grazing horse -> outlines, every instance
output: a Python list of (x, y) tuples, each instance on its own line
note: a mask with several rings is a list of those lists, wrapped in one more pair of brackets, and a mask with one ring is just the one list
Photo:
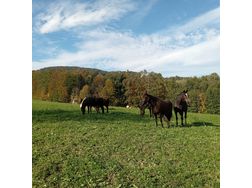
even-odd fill
[[(92, 105), (96, 108), (97, 114), (99, 112), (99, 108), (103, 109), (102, 110), (102, 113), (104, 113), (104, 109), (105, 103), (104, 105), (105, 102), (103, 98), (99, 97), (95, 97), (95, 103)], [(107, 108), (107, 113), (108, 111), (108, 106), (106, 106)]]
[(138, 107), (140, 110), (140, 115), (143, 116), (144, 116), (145, 112), (145, 109), (148, 108), (149, 109), (150, 117), (152, 117), (152, 113), (151, 106), (150, 104), (143, 105), (142, 103), (144, 102), (140, 102), (140, 105), (139, 103)]
[(96, 104), (100, 104), (99, 105), (95, 107), (98, 114), (99, 110), (99, 107), (103, 108), (101, 106), (101, 105), (106, 107), (107, 113), (108, 113), (109, 99), (107, 98), (108, 99), (98, 97), (97, 99), (96, 97)]
[(95, 99), (92, 97), (86, 97), (83, 99), (81, 99), (80, 107), (83, 115), (84, 113), (85, 115), (85, 110), (87, 106), (88, 109), (88, 113), (91, 112), (92, 105), (95, 103)]
[(160, 121), (163, 128), (163, 124), (162, 119), (165, 115), (168, 120), (168, 127), (170, 127), (170, 122), (172, 115), (172, 102), (170, 101), (164, 101), (154, 96), (148, 95), (150, 94), (145, 93), (143, 96), (142, 106), (145, 106), (150, 105), (152, 112), (154, 115), (156, 123), (156, 127), (158, 125), (157, 122), (157, 115), (160, 114)]
[(102, 113), (104, 113), (104, 106), (103, 108), (104, 103), (103, 98), (89, 97), (85, 97), (83, 100), (81, 99), (80, 107), (83, 115), (84, 113), (85, 115), (85, 109), (87, 105), (88, 109), (88, 113), (91, 112), (91, 108), (94, 107), (96, 108), (97, 114), (98, 112), (99, 106), (102, 110)]
[(85, 97), (83, 100), (81, 99), (80, 107), (83, 115), (84, 113), (85, 115), (85, 109), (87, 105), (88, 109), (88, 113), (91, 112), (91, 108), (94, 107), (95, 107), (95, 108), (98, 114), (99, 111), (99, 107), (100, 108), (102, 109), (102, 113), (104, 113), (104, 107), (102, 106), (105, 106), (107, 110), (107, 114), (108, 113), (109, 99), (106, 99), (98, 97)]
[(190, 104), (190, 102), (189, 97), (187, 92), (189, 91), (187, 90), (185, 90), (179, 94), (176, 99), (174, 106), (174, 110), (176, 118), (176, 126), (178, 126), (178, 118), (177, 113), (179, 113), (181, 117), (181, 123), (182, 127), (184, 125), (183, 122), (183, 112), (184, 114), (185, 120), (185, 124), (186, 126), (187, 111), (188, 107)]

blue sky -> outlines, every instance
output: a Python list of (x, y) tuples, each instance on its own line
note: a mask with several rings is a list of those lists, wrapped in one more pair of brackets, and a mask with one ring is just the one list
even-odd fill
[(42, 1), (33, 0), (32, 26), (33, 32), (32, 38), (33, 42), (32, 65), (34, 70), (51, 66), (76, 66), (92, 68), (96, 68), (109, 71), (122, 70), (140, 71), (144, 70), (158, 72), (166, 77), (178, 75), (179, 76), (199, 76), (209, 74), (213, 72), (219, 73), (220, 60), (220, 14), (219, 1), (213, 0), (137, 0), (106, 0), (94, 1), (90, 0), (82, 1), (65, 1), (61, 0), (55, 1), (46, 0)]

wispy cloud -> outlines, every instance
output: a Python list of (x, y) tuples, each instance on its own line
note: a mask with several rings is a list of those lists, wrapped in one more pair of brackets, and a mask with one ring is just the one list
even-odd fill
[(108, 70), (128, 70), (139, 71), (145, 69), (149, 71), (155, 71), (163, 73), (165, 75), (172, 75), (177, 74), (182, 70), (181, 75), (185, 74), (187, 71), (193, 73), (192, 71), (197, 66), (197, 71), (203, 74), (206, 72), (218, 70), (219, 62), (219, 7), (195, 18), (182, 25), (170, 28), (163, 31), (148, 35), (135, 35), (130, 32), (122, 32), (110, 29), (95, 29), (88, 31), (82, 33), (80, 37), (86, 39), (79, 43), (77, 52), (65, 52), (61, 53), (55, 58), (48, 59), (38, 62), (33, 62), (33, 68), (36, 69), (48, 66), (58, 66), (60, 65), (92, 67)]
[(144, 6), (142, 5), (140, 6), (139, 4), (137, 5), (141, 7), (137, 7), (142, 11), (137, 11), (133, 14), (131, 15), (129, 19), (130, 19), (130, 23), (127, 24), (130, 25), (138, 25), (145, 17), (151, 10), (156, 4), (159, 0), (144, 0)]
[(106, 23), (112, 20), (117, 20), (122, 17), (126, 13), (135, 9), (135, 5), (134, 2), (127, 0), (113, 0), (111, 1), (106, 0), (102, 1), (96, 1), (93, 3), (88, 2), (84, 3), (77, 2), (73, 3), (72, 1), (58, 1), (55, 3), (51, 3), (47, 11), (40, 14), (35, 18), (37, 22), (36, 21), (36, 26), (38, 31), (43, 34), (71, 28), (79, 26), (92, 26), (97, 24)]
[(203, 14), (199, 16), (194, 18), (188, 22), (180, 26), (175, 26), (174, 28), (170, 29), (170, 31), (174, 31), (174, 30), (183, 32), (187, 33), (192, 31), (207, 28), (205, 27), (219, 26), (220, 18), (220, 8), (218, 7)]

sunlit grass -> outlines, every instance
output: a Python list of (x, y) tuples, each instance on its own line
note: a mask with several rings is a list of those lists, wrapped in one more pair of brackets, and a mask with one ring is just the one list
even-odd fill
[[(94, 111), (90, 114), (82, 115), (78, 105), (38, 101), (33, 101), (33, 187), (132, 187), (130, 186), (142, 187), (219, 187), (219, 156), (220, 152), (219, 143), (219, 115), (189, 113), (187, 123), (193, 126), (184, 128), (179, 127), (171, 128), (162, 128), (160, 124), (156, 128), (154, 119), (148, 117), (148, 112), (144, 117), (140, 117), (138, 109), (128, 109), (120, 107), (111, 107), (109, 113), (102, 114), (98, 114)], [(173, 115), (172, 125), (175, 124)]]

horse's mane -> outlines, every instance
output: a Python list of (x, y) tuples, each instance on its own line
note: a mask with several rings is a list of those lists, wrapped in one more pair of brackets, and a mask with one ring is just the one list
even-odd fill
[(176, 98), (176, 103), (179, 99), (180, 100), (179, 96), (180, 98), (182, 95), (186, 95), (184, 94), (188, 92), (184, 90), (184, 91), (177, 95)]
[(184, 91), (182, 92), (181, 93), (177, 95), (177, 97), (182, 96), (180, 95), (184, 94)]
[(158, 98), (154, 96), (147, 94), (146, 95), (152, 99), (153, 99), (157, 100)]
[(146, 94), (151, 100), (155, 101), (160, 100), (159, 98), (148, 94)]
[(152, 104), (150, 105), (154, 105), (158, 102), (156, 101), (163, 101), (157, 97), (150, 95), (146, 93), (146, 94), (150, 99), (150, 101), (148, 101)]

